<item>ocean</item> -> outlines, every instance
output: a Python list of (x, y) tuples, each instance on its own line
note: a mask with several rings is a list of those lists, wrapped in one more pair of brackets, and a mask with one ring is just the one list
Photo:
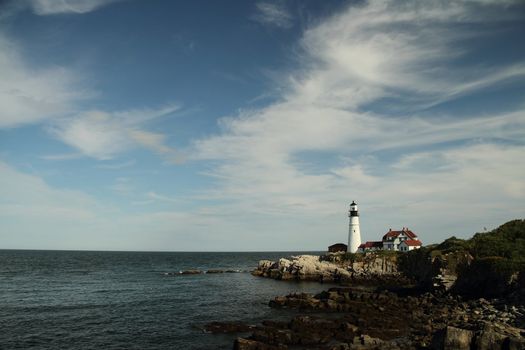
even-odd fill
[[(293, 311), (275, 310), (268, 307), (268, 303), (273, 297), (294, 292), (319, 292), (328, 286), (312, 282), (286, 282), (251, 276), (249, 272), (256, 267), (260, 259), (273, 259), (306, 253), (292, 252), (248, 252), (244, 253), (176, 252), (117, 252), (0, 250), (0, 349), (231, 349), (236, 335), (204, 333), (201, 326), (212, 321), (240, 321), (256, 323), (266, 319), (287, 319)], [(244, 271), (237, 273), (178, 275), (179, 271), (191, 269), (207, 270), (216, 269)]]

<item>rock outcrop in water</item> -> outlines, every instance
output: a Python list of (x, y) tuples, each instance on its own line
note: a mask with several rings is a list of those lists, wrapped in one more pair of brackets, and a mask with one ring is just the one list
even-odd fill
[(213, 274), (232, 273), (238, 273), (247, 272), (249, 271), (241, 270), (234, 270), (230, 269), (226, 270), (219, 269), (201, 270), (195, 269), (191, 269), (189, 270), (183, 270), (175, 272), (167, 272), (163, 273), (163, 275), (168, 276), (191, 275), (208, 274)]

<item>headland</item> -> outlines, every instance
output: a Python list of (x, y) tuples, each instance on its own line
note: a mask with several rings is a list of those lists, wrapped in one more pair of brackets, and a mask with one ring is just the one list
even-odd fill
[(359, 253), (328, 253), (321, 256), (305, 255), (283, 258), (275, 261), (261, 260), (252, 275), (286, 281), (313, 281), (339, 283), (340, 287), (333, 287), (315, 295), (306, 293), (277, 296), (268, 302), (270, 308), (298, 310), (298, 314), (288, 321), (265, 321), (258, 325), (248, 325), (215, 322), (209, 331), (241, 334), (235, 341), (234, 349), (329, 349), (333, 350), (352, 349), (473, 349), (482, 350), (525, 349), (525, 220), (513, 220), (492, 231), (475, 234), (471, 239), (463, 240), (452, 237), (437, 245), (428, 246), (406, 252), (378, 251)]

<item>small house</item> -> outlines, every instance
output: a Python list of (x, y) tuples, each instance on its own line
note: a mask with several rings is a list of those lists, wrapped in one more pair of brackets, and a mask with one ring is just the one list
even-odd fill
[(416, 239), (409, 239), (402, 241), (399, 245), (399, 250), (404, 252), (409, 251), (420, 248), (422, 244), (422, 242)]
[(398, 231), (393, 231), (391, 228), (382, 238), (383, 246), (383, 250), (391, 250), (398, 251), (401, 243), (407, 240), (417, 240), (417, 235), (406, 227), (403, 227), (403, 229)]
[(347, 250), (347, 245), (343, 243), (337, 243), (328, 247), (328, 251), (333, 253), (340, 252), (346, 252)]
[(420, 248), (422, 246), (422, 242), (419, 240), (417, 235), (407, 227), (403, 227), (402, 230), (398, 230), (396, 231), (391, 229), (385, 234), (383, 236), (381, 241), (368, 241), (362, 244), (358, 248), (358, 252), (364, 252), (381, 250), (400, 251), (406, 252), (411, 250)]
[(361, 244), (358, 248), (358, 252), (373, 251), (379, 250), (383, 249), (383, 242), (381, 241), (368, 241), (365, 243)]

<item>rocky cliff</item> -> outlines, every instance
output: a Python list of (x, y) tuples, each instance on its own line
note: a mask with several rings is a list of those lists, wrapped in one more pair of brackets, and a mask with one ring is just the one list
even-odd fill
[(427, 291), (451, 291), (457, 294), (472, 297), (512, 297), (516, 299), (525, 298), (525, 220), (514, 220), (503, 225), (492, 231), (476, 234), (469, 241), (452, 237), (439, 244), (407, 252), (392, 252), (386, 251), (370, 252), (365, 254), (331, 253), (321, 256), (302, 255), (276, 261), (262, 260), (253, 275), (285, 280), (312, 280), (326, 282), (374, 283), (379, 285), (393, 283), (406, 285), (411, 283)]
[(262, 260), (252, 274), (256, 276), (267, 277), (282, 280), (309, 280), (325, 282), (338, 282), (359, 281), (364, 282), (374, 280), (389, 278), (397, 278), (402, 277), (398, 271), (398, 267), (396, 255), (382, 255), (370, 253), (372, 254), (360, 255), (358, 259), (354, 257), (349, 259), (343, 254), (330, 254), (323, 256), (304, 255), (298, 256), (294, 256), (289, 259), (282, 258), (277, 261)]

